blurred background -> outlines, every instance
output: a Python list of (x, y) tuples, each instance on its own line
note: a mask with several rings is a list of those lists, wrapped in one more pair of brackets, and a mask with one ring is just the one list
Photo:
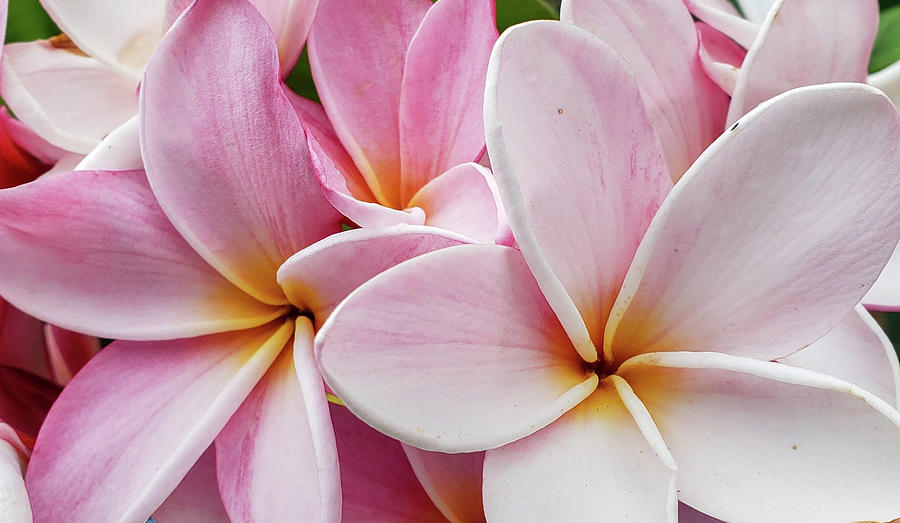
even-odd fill
[[(9, 0), (9, 12), (6, 42), (26, 41), (46, 38), (60, 34), (60, 31), (43, 10), (38, 0)], [(878, 33), (869, 66), (870, 72), (875, 72), (900, 59), (900, 0), (880, 0), (881, 13)], [(501, 31), (514, 24), (533, 19), (547, 19), (558, 18), (559, 0), (496, 0), (497, 8), (498, 26)], [(297, 93), (312, 99), (318, 100), (309, 69), (305, 51), (298, 64), (287, 80), (288, 85)], [(895, 349), (900, 347), (900, 313), (874, 313), (875, 317), (882, 326), (894, 344)]]

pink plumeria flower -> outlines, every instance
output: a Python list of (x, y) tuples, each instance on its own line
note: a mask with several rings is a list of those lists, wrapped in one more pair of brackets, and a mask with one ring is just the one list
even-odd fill
[[(394, 267), (361, 286), (337, 308), (317, 337), (317, 353), (326, 381), (356, 415), (384, 433), (425, 450), (451, 452), (487, 451), (484, 466), (484, 512), (491, 521), (596, 520), (675, 521), (679, 500), (706, 514), (729, 521), (886, 520), (900, 515), (900, 414), (895, 409), (897, 376), (887, 369), (883, 399), (842, 379), (772, 360), (791, 355), (815, 342), (842, 321), (862, 322), (860, 337), (872, 335), (863, 318), (850, 315), (889, 257), (900, 225), (900, 119), (887, 98), (875, 89), (852, 83), (795, 90), (755, 109), (709, 147), (672, 190), (671, 177), (634, 78), (619, 56), (590, 33), (561, 22), (532, 22), (507, 31), (494, 49), (488, 76), (485, 115), (488, 149), (520, 251), (492, 244), (451, 247)], [(851, 347), (850, 363), (864, 376), (880, 374), (876, 365), (889, 360), (878, 341)], [(827, 340), (826, 352), (855, 339)]]
[[(879, 22), (879, 6), (876, 0), (845, 1), (841, 0), (743, 0), (740, 4), (746, 18), (741, 17), (730, 3), (723, 0), (685, 0), (694, 13), (710, 25), (698, 24), (704, 43), (702, 53), (706, 70), (732, 98), (729, 110), (729, 125), (759, 103), (792, 88), (823, 83), (845, 81), (868, 83), (883, 90), (900, 108), (900, 61), (873, 75), (867, 75), (869, 61)], [(870, 309), (892, 311), (900, 310), (900, 250), (898, 250), (863, 301)]]
[[(142, 167), (138, 145), (137, 91), (148, 60), (168, 27), (190, 2), (186, 0), (93, 0), (74, 2), (67, 0), (43, 0), (42, 5), (65, 34), (50, 39), (6, 45), (0, 71), (0, 95), (19, 118), (47, 141), (70, 152), (72, 163), (82, 169), (133, 169)], [(282, 75), (286, 76), (297, 62), (315, 13), (318, 0), (253, 0), (267, 20), (278, 41)], [(84, 156), (93, 151), (93, 155), (80, 164)]]
[[(20, 309), (55, 324), (118, 340), (100, 352), (67, 386), (42, 427), (26, 477), (36, 520), (145, 520), (161, 505), (211, 444), (215, 445), (218, 484), (224, 507), (234, 520), (285, 521), (339, 521), (341, 496), (336, 449), (324, 387), (312, 354), (314, 333), (338, 302), (361, 282), (396, 263), (433, 249), (463, 243), (462, 237), (430, 227), (400, 226), (385, 230), (340, 231), (341, 216), (324, 197), (310, 165), (306, 136), (293, 102), (300, 103), (281, 83), (276, 40), (254, 5), (242, 0), (198, 0), (169, 31), (147, 68), (142, 90), (141, 144), (147, 171), (81, 171), (50, 176), (0, 193), (0, 293)], [(314, 106), (305, 103), (304, 119)]]
[(484, 151), (484, 133), (481, 115), (488, 58), (497, 34), (493, 0), (393, 0), (368, 0), (354, 3), (352, 10), (341, 0), (322, 0), (310, 34), (309, 48), (310, 62), (319, 96), (341, 142), (332, 144), (311, 140), (314, 163), (330, 203), (361, 227), (375, 227), (401, 223), (435, 225), (487, 242), (508, 240), (508, 232), (490, 171), (475, 163)]

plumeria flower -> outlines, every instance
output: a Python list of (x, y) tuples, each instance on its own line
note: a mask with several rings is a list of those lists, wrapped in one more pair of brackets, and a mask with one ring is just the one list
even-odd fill
[(172, 27), (148, 65), (141, 92), (141, 144), (146, 171), (79, 171), (48, 177), (0, 193), (0, 294), (24, 311), (55, 324), (118, 340), (99, 352), (68, 385), (43, 424), (25, 477), (36, 519), (44, 521), (108, 519), (142, 522), (161, 506), (211, 444), (215, 445), (217, 478), (223, 505), (231, 519), (269, 521), (339, 521), (341, 496), (337, 457), (326, 395), (312, 352), (314, 333), (337, 303), (360, 283), (397, 262), (434, 249), (463, 243), (465, 238), (430, 227), (399, 226), (386, 230), (341, 230), (339, 213), (327, 202), (312, 172), (304, 129), (281, 79), (276, 39), (254, 6), (243, 0), (198, 0)]
[(314, 162), (330, 203), (361, 227), (376, 227), (400, 223), (433, 225), (464, 234), (480, 241), (508, 241), (508, 231), (489, 170), (473, 162), (481, 158), (485, 145), (481, 115), (487, 62), (497, 33), (493, 0), (390, 0), (368, 0), (354, 3), (352, 10), (341, 0), (322, 0), (310, 34), (309, 49), (310, 63), (318, 93), (341, 143), (330, 144), (311, 140)]
[[(709, 147), (674, 187), (635, 79), (620, 57), (591, 34), (563, 22), (531, 22), (506, 31), (493, 51), (487, 82), (485, 117), (488, 149), (519, 250), (493, 245), (464, 245), (433, 252), (394, 267), (361, 286), (338, 307), (317, 336), (317, 355), (326, 381), (353, 412), (380, 431), (424, 450), (450, 452), (487, 451), (484, 466), (484, 512), (490, 521), (593, 520), (675, 521), (678, 502), (725, 521), (886, 520), (899, 516), (900, 415), (889, 402), (896, 401), (896, 374), (883, 399), (845, 380), (775, 360), (802, 351), (850, 315), (887, 260), (900, 227), (900, 119), (888, 99), (875, 89), (853, 83), (796, 90), (760, 105)], [(886, 361), (883, 347), (877, 354), (854, 355), (847, 360)], [(855, 339), (849, 335), (817, 350), (828, 352)]]
[[(885, 91), (896, 104), (900, 104), (900, 61), (873, 75), (866, 75), (879, 21), (879, 6), (876, 0), (843, 1), (839, 0), (816, 1), (802, 0), (744, 0), (739, 3), (747, 18), (742, 18), (730, 3), (722, 0), (685, 0), (696, 15), (711, 25), (699, 24), (700, 32), (705, 35), (703, 54), (707, 70), (732, 97), (729, 112), (729, 124), (761, 102), (794, 87), (841, 81), (866, 82)], [(892, 311), (900, 310), (900, 250), (898, 250), (864, 301), (870, 309)]]
[[(141, 168), (138, 145), (137, 92), (147, 62), (166, 30), (189, 4), (189, 0), (92, 0), (77, 2), (66, 0), (43, 0), (42, 5), (65, 34), (50, 39), (6, 45), (0, 73), (0, 95), (22, 121), (49, 142), (70, 152), (75, 164), (98, 147), (101, 141), (114, 134), (95, 154), (101, 155), (78, 167), (85, 169), (99, 168), (97, 162), (102, 161), (103, 168)], [(269, 23), (278, 41), (282, 75), (286, 76), (298, 60), (317, 6), (317, 0), (254, 0), (255, 4)]]

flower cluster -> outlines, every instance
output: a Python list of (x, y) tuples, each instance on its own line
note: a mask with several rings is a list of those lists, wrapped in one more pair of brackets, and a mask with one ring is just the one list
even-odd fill
[[(48, 40), (6, 44), (0, 57), (0, 184), (0, 520), (15, 522), (415, 522), (438, 521), (840, 522), (900, 519), (900, 366), (892, 345), (867, 310), (900, 311), (900, 132), (900, 63), (866, 77), (879, 17), (877, 0), (740, 0), (740, 11), (727, 0), (562, 0), (558, 20), (527, 21), (499, 33), (494, 0), (42, 0), (63, 33)], [(285, 82), (298, 63), (309, 65), (318, 101), (298, 95)], [(0, 0), (0, 29), (7, 24), (7, 0)]]

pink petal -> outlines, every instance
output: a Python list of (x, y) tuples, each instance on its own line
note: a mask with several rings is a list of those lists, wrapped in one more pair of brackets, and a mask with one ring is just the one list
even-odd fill
[(890, 341), (872, 317), (861, 306), (857, 306), (831, 331), (811, 345), (785, 358), (780, 358), (779, 362), (827, 374), (848, 381), (877, 396), (894, 407), (900, 405), (900, 366), (897, 355)]
[(337, 452), (324, 388), (313, 357), (313, 326), (307, 319), (297, 319), (293, 350), (284, 350), (230, 420), (216, 440), (217, 474), (224, 504), (233, 521), (340, 521), (341, 499)]
[(482, 497), (482, 487), (483, 465), (485, 456), (485, 452), (452, 454), (425, 451), (403, 444), (403, 449), (417, 477), (433, 502), (450, 521), (471, 522), (481, 522), (485, 520)]
[(722, 521), (701, 512), (683, 503), (679, 503), (678, 508), (678, 523), (723, 523)]
[(793, 353), (821, 336), (842, 320), (876, 279), (900, 234), (900, 208), (895, 203), (900, 186), (900, 118), (885, 96), (866, 86), (845, 84), (805, 88), (783, 95), (743, 118), (710, 147), (668, 197), (639, 248), (616, 305), (607, 334), (607, 346), (620, 362), (637, 353), (678, 350), (709, 350), (769, 360)]
[(31, 154), (18, 144), (10, 132), (9, 123), (16, 121), (8, 115), (5, 107), (0, 107), (0, 189), (12, 187), (31, 181), (48, 170), (50, 166)]
[(76, 166), (75, 170), (129, 170), (144, 169), (140, 148), (139, 137), (140, 121), (138, 115), (136, 115), (112, 131)]
[(870, 310), (889, 311), (900, 311), (900, 245), (895, 250), (881, 274), (868, 292), (863, 298), (863, 302)]
[(729, 94), (733, 93), (740, 66), (744, 59), (746, 52), (732, 40), (717, 30), (705, 23), (699, 22), (696, 25), (698, 36), (700, 41), (699, 54), (705, 73), (725, 92)]
[(26, 153), (44, 164), (53, 164), (59, 160), (68, 152), (51, 144), (40, 137), (30, 128), (18, 120), (12, 117), (6, 107), (0, 107), (0, 125), (8, 136), (16, 146)]
[(749, 48), (753, 45), (759, 31), (758, 22), (752, 22), (742, 17), (732, 8), (725, 7), (721, 0), (684, 0), (685, 4), (693, 15), (726, 35), (744, 48)]
[(603, 337), (603, 327), (625, 272), (648, 224), (672, 183), (634, 79), (623, 60), (596, 37), (572, 25), (554, 22), (534, 22), (507, 30), (495, 48), (488, 77), (485, 114), (489, 154), (514, 235), (541, 288), (582, 357), (588, 361), (596, 361), (596, 349)]
[(142, 89), (142, 149), (150, 182), (166, 213), (186, 239), (211, 264), (242, 289), (266, 303), (279, 304), (286, 301), (274, 278), (278, 267), (293, 253), (339, 229), (340, 216), (323, 196), (310, 166), (303, 128), (280, 83), (276, 47), (269, 27), (253, 6), (240, 0), (200, 0), (174, 25), (149, 64)]
[(228, 282), (197, 255), (176, 232), (155, 201), (142, 171), (111, 172), (82, 171), (47, 177), (32, 183), (0, 192), (0, 294), (20, 309), (61, 327), (110, 338), (153, 339), (184, 337), (261, 325), (279, 316), (284, 310), (259, 303)]
[(213, 440), (288, 341), (294, 328), (290, 321), (253, 329), (204, 337), (152, 343), (116, 342), (102, 350), (66, 388), (45, 420), (25, 477), (37, 521), (71, 520), (88, 521), (100, 514), (112, 520), (143, 521), (162, 504)]
[(580, 360), (533, 279), (518, 250), (492, 245), (463, 245), (434, 251), (394, 267), (364, 284), (338, 307), (317, 335), (318, 360), (327, 383), (355, 414), (377, 429), (404, 442), (426, 450), (472, 452), (504, 444), (542, 428), (588, 395), (596, 387), (597, 375), (584, 371)]
[(82, 54), (77, 49), (65, 48), (65, 41), (43, 40), (5, 45), (0, 73), (0, 95), (19, 119), (31, 128), (42, 138), (54, 145), (75, 152), (86, 153), (92, 150), (103, 137), (137, 112), (136, 91), (137, 81), (114, 74), (99, 62)]
[(316, 13), (319, 0), (251, 0), (252, 4), (258, 9), (268, 23), (277, 40), (282, 76), (286, 77), (296, 65)]
[(659, 353), (641, 355), (621, 365), (618, 373), (627, 380), (655, 420), (678, 465), (679, 497), (687, 504), (724, 521), (832, 521), (889, 520), (900, 513), (896, 494), (900, 489), (900, 414), (885, 402), (850, 383), (793, 366), (715, 353)]
[(414, 226), (396, 226), (388, 229), (355, 229), (335, 234), (299, 252), (286, 261), (278, 271), (278, 281), (290, 301), (299, 309), (309, 311), (315, 319), (316, 327), (321, 327), (338, 304), (356, 288), (378, 274), (401, 262), (431, 251), (468, 242), (465, 238), (430, 227)]
[(43, 379), (18, 369), (4, 366), (0, 366), (0, 420), (13, 428), (25, 439), (33, 441), (36, 436), (47, 413), (59, 393), (59, 387)]
[[(632, 413), (636, 407), (644, 417), (646, 413), (621, 379), (614, 376), (602, 382), (595, 392), (556, 421), (532, 435), (486, 453), (484, 471), (485, 511), (490, 521), (638, 521), (675, 522), (677, 502), (674, 464), (666, 448), (648, 442)], [(627, 399), (619, 394), (633, 396)]]
[(400, 202), (406, 202), (430, 181), (456, 165), (477, 160), (485, 148), (483, 114), (485, 78), (492, 47), (498, 36), (495, 15), (494, 0), (441, 0), (430, 9), (409, 44), (400, 94), (399, 119), (401, 169)]
[[(697, 54), (698, 40), (691, 16), (682, 0), (633, 0), (626, 2), (611, 0), (569, 0), (562, 5), (561, 20), (572, 23), (597, 35), (623, 57), (635, 76), (649, 116), (661, 143), (672, 178), (677, 181), (706, 147), (716, 139), (724, 126), (729, 98), (706, 75)], [(666, 45), (652, 44), (664, 33)]]
[(68, 383), (77, 372), (94, 356), (100, 351), (100, 344), (97, 338), (60, 328), (49, 324), (44, 324), (44, 332), (46, 343), (46, 356), (50, 377), (53, 382), (62, 386)]
[(422, 208), (426, 216), (425, 224), (459, 233), (479, 242), (492, 243), (505, 234), (506, 219), (493, 175), (489, 170), (475, 163), (465, 163), (457, 166), (431, 180), (415, 194), (408, 204), (412, 207)]
[(50, 378), (50, 373), (45, 355), (44, 323), (18, 309), (4, 300), (0, 297), (0, 365), (15, 367), (43, 378)]
[(0, 512), (3, 516), (3, 521), (11, 523), (32, 523), (32, 513), (23, 477), (24, 467), (23, 459), (15, 448), (9, 443), (0, 438)]
[(339, 456), (344, 521), (358, 523), (447, 523), (445, 519), (431, 501), (419, 483), (398, 442), (374, 430), (358, 419), (345, 407), (329, 404)]
[(876, 73), (869, 76), (868, 81), (869, 84), (882, 90), (891, 98), (895, 105), (900, 111), (900, 59), (898, 61)]
[(833, 82), (866, 82), (867, 67), (878, 25), (878, 2), (874, 0), (862, 0), (850, 2), (843, 0), (794, 0), (782, 2), (769, 11), (756, 40), (749, 49), (737, 81), (728, 114), (728, 125), (767, 99), (796, 87)]
[(341, 0), (320, 0), (315, 22), (310, 33), (309, 48), (310, 62), (318, 93), (338, 135), (380, 203), (393, 208), (404, 208), (400, 192), (400, 110), (401, 88), (407, 53), (412, 38), (432, 4), (427, 0), (367, 0), (355, 2), (352, 10)]
[(154, 520), (162, 522), (174, 522), (181, 521), (193, 523), (225, 523), (230, 522), (220, 499), (216, 477), (216, 455), (214, 446), (210, 446), (202, 455), (177, 487), (153, 514)]

